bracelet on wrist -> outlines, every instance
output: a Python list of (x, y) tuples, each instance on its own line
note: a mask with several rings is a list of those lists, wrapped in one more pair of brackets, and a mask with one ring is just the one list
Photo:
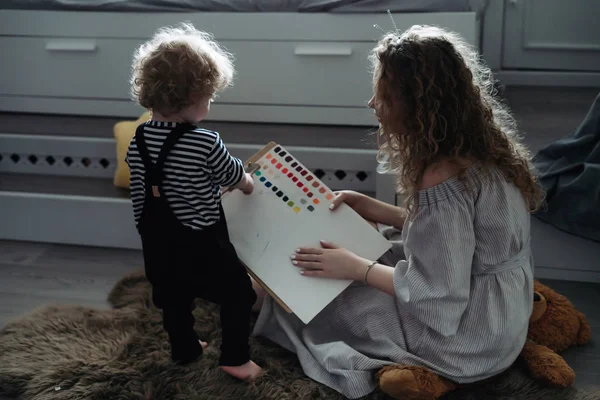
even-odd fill
[(377, 264), (377, 261), (374, 261), (368, 266), (365, 272), (364, 279), (364, 281), (365, 285), (370, 286), (368, 282), (368, 275), (373, 266)]

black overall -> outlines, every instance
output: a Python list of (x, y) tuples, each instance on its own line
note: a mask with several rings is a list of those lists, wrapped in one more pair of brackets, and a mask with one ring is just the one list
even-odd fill
[(142, 123), (137, 129), (135, 139), (138, 151), (145, 167), (145, 199), (142, 213), (137, 226), (142, 242), (146, 276), (151, 284), (154, 305), (163, 310), (163, 325), (169, 337), (173, 360), (184, 363), (193, 361), (203, 353), (194, 329), (194, 318), (192, 314), (195, 298), (201, 298), (219, 304), (221, 308), (222, 339), (220, 365), (227, 366), (239, 366), (249, 361), (249, 344), (251, 308), (256, 298), (251, 282), (230, 241), (223, 210), (220, 206), (220, 221), (204, 230), (196, 230), (182, 224), (172, 212), (162, 188), (164, 162), (177, 140), (187, 131), (194, 129), (192, 125), (180, 124), (168, 135), (163, 144), (156, 163), (152, 162), (144, 139)]

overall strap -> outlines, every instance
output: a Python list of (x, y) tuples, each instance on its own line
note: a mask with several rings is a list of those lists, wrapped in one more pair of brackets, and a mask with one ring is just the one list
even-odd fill
[(144, 137), (143, 132), (145, 124), (141, 124), (136, 131), (135, 137), (137, 148), (146, 170), (146, 187), (151, 186), (152, 193), (154, 197), (160, 197), (159, 187), (161, 186), (164, 175), (163, 169), (165, 160), (175, 144), (185, 132), (195, 128), (190, 124), (178, 124), (167, 136), (161, 147), (156, 163), (152, 162)]
[(137, 149), (146, 171), (149, 171), (153, 169), (153, 164), (148, 151), (146, 145), (143, 134), (145, 123), (142, 123), (137, 127), (134, 138), (135, 138)]

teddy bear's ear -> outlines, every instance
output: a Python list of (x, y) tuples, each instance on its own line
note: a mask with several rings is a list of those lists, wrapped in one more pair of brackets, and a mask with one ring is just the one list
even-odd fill
[(538, 321), (545, 313), (547, 309), (547, 301), (545, 297), (541, 293), (536, 291), (533, 295), (533, 308), (532, 313), (530, 319), (530, 323)]

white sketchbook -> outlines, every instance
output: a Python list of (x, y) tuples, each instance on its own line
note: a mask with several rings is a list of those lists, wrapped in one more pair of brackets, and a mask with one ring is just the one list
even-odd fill
[(300, 274), (300, 269), (293, 265), (290, 258), (298, 247), (320, 247), (319, 240), (326, 240), (370, 260), (376, 260), (392, 246), (376, 230), (345, 203), (333, 212), (328, 209), (334, 197), (333, 192), (300, 163), (282, 146), (271, 143), (247, 161), (253, 167), (254, 193), (248, 196), (237, 190), (224, 194), (222, 201), (227, 220), (230, 237), (240, 259), (246, 266), (249, 272), (288, 312), (293, 312), (303, 323), (308, 323), (336, 297), (350, 285), (352, 281), (306, 277)]

